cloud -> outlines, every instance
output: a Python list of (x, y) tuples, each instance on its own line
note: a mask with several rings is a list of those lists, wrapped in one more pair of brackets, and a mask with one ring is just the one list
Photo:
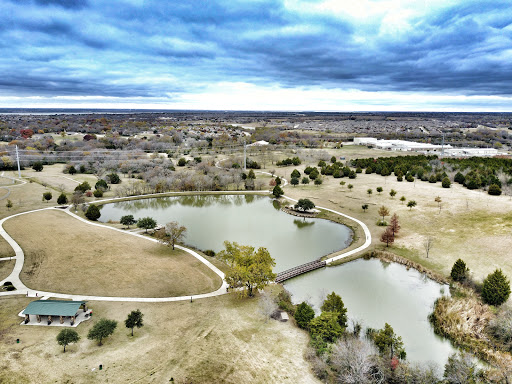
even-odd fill
[(271, 87), (301, 91), (308, 88), (344, 91), (411, 93), (457, 96), (512, 96), (512, 5), (477, 0), (429, 1), (362, 0), (358, 2), (305, 0), (301, 1), (284, 0), (167, 2), (155, 1), (64, 1), (22, 0), (1, 3), (0, 11), (7, 18), (0, 28), (0, 70), (4, 74), (0, 84), (0, 94), (8, 96), (96, 96), (122, 98), (145, 97), (165, 101), (168, 94), (197, 95), (217, 84), (251, 84), (260, 89)]

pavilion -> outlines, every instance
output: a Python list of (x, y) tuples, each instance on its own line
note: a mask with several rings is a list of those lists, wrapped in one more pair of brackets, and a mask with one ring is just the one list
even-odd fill
[[(54, 319), (59, 318), (60, 324), (65, 326), (69, 319), (69, 325), (73, 326), (77, 320), (78, 316), (84, 314), (85, 319), (89, 317), (86, 301), (73, 301), (51, 300), (38, 300), (36, 301), (32, 301), (20, 315), (25, 317), (24, 325), (25, 324), (29, 323), (31, 319), (30, 316), (35, 317), (36, 322), (41, 324), (41, 316), (47, 316), (47, 325), (51, 325)], [(83, 313), (80, 313), (80, 308), (83, 308)]]

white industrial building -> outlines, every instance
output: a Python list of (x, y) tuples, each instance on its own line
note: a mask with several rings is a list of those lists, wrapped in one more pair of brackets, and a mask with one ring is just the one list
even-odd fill
[(491, 148), (455, 148), (450, 145), (436, 145), (427, 143), (423, 143), (400, 140), (379, 140), (375, 138), (365, 137), (354, 138), (354, 144), (370, 146), (381, 150), (398, 151), (410, 151), (435, 154), (453, 157), (469, 157), (473, 156), (480, 157), (490, 157), (498, 155), (497, 149)]

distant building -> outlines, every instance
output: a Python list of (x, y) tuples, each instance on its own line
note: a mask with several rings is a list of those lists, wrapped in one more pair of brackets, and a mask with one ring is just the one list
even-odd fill
[(498, 155), (498, 150), (493, 148), (451, 148), (445, 150), (444, 153), (445, 156), (460, 157), (473, 157), (471, 156), (480, 157), (492, 157)]
[(247, 145), (248, 147), (255, 146), (264, 146), (269, 145), (269, 142), (262, 140), (258, 141), (257, 141), (251, 144)]

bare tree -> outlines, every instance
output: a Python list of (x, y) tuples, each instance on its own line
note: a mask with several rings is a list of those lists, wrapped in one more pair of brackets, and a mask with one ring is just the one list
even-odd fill
[(433, 200), (438, 203), (439, 211), (440, 213), (441, 211), (441, 206), (442, 200), (440, 196), (438, 196)]
[(429, 235), (427, 236), (426, 236), (423, 242), (423, 245), (426, 252), (426, 257), (428, 258), (431, 250), (434, 246), (434, 237)]
[(265, 320), (266, 323), (270, 317), (271, 318), (278, 308), (277, 305), (269, 292), (265, 291), (264, 291), (260, 293), (259, 306), (259, 312), (264, 316)]
[(390, 226), (388, 226), (384, 232), (382, 234), (380, 240), (381, 242), (386, 243), (386, 247), (387, 247), (394, 242), (394, 236), (392, 230)]
[(175, 248), (175, 243), (182, 240), (186, 234), (187, 228), (183, 226), (180, 226), (178, 222), (173, 221), (166, 224), (164, 228), (158, 232), (158, 236), (157, 236), (162, 243), (168, 246), (172, 246), (173, 251)]
[(393, 237), (395, 237), (398, 233), (401, 227), (399, 223), (399, 217), (395, 212), (391, 218), (390, 225), (389, 225), (393, 234)]
[(355, 384), (372, 383), (380, 383), (384, 382), (384, 375), (378, 368), (376, 361), (376, 357), (378, 353), (375, 346), (368, 339), (360, 339), (353, 337), (348, 337), (338, 340), (332, 349), (331, 360), (332, 365), (338, 373), (338, 378), (340, 383), (351, 383)]

